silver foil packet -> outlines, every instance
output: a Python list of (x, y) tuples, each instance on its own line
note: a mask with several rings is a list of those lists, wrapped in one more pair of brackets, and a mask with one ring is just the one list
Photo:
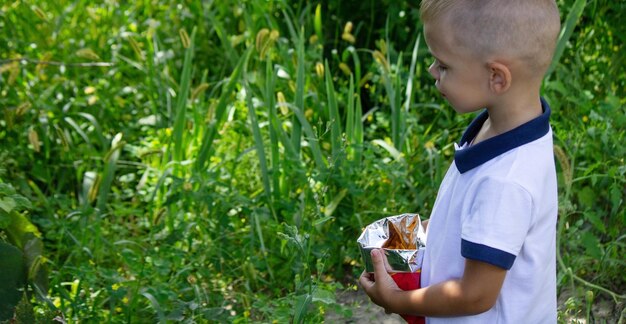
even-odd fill
[(371, 250), (378, 248), (382, 248), (385, 252), (392, 272), (416, 272), (421, 269), (426, 243), (426, 235), (418, 214), (404, 214), (400, 215), (387, 217), (374, 222), (366, 227), (363, 232), (357, 240), (367, 272), (373, 272), (374, 268), (371, 258)]

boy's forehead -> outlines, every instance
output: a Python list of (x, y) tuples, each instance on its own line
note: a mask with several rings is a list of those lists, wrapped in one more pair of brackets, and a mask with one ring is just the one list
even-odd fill
[(438, 26), (442, 24), (437, 24), (432, 22), (428, 22), (424, 24), (424, 36), (427, 46), (432, 54), (433, 50), (437, 51), (437, 49), (446, 44), (450, 44), (453, 40), (453, 31), (448, 28), (444, 26)]

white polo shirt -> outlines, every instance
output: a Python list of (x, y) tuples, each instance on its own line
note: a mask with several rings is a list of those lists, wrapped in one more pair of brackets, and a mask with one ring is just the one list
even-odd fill
[(543, 114), (536, 118), (510, 131), (477, 144), (469, 146), (488, 116), (486, 111), (479, 115), (470, 125), (463, 136), (453, 162), (441, 184), (427, 229), (427, 240), (421, 279), (423, 288), (446, 280), (462, 278), (466, 259), (479, 260), (508, 270), (500, 294), (494, 307), (480, 315), (449, 318), (426, 318), (428, 323), (556, 323), (556, 225), (558, 208), (557, 183), (553, 151), (552, 132), (549, 123), (550, 108), (542, 98)]

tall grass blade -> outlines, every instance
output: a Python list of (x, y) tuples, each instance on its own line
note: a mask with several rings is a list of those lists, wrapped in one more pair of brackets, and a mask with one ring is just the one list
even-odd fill
[[(271, 84), (266, 84), (266, 104), (268, 105), (270, 120), (270, 124), (273, 131), (284, 148), (288, 158), (294, 161), (300, 161), (298, 154), (293, 147), (291, 141), (282, 126), (277, 114), (276, 102), (274, 98), (275, 82), (277, 73), (277, 69), (272, 70), (269, 66), (266, 72), (268, 77), (272, 78)], [(290, 108), (291, 104), (287, 106)]]
[[(403, 135), (405, 131), (405, 119), (406, 121), (404, 110), (402, 109), (401, 96), (401, 86), (402, 82), (400, 73), (396, 73), (394, 77), (394, 103), (392, 104), (393, 110), (393, 120), (395, 124), (395, 130), (393, 131), (394, 139), (393, 143), (396, 148), (401, 152), (403, 151)], [(399, 70), (402, 66), (402, 57), (401, 53), (398, 57), (397, 66)]]
[(323, 157), (319, 144), (319, 140), (315, 134), (312, 127), (300, 109), (296, 108), (291, 105), (287, 105), (294, 113), (300, 122), (303, 130), (306, 136), (307, 141), (317, 168), (320, 173), (324, 173), (326, 170), (326, 163)]
[(89, 138), (79, 125), (70, 117), (64, 117), (64, 121), (74, 129), (85, 142), (90, 149), (94, 149)]
[(95, 117), (89, 113), (79, 112), (78, 115), (86, 119), (93, 125), (95, 132), (96, 136), (97, 136), (101, 146), (104, 148), (108, 148), (108, 144), (109, 144), (106, 140), (103, 134), (102, 128)]
[(162, 308), (158, 301), (153, 295), (148, 292), (145, 291), (140, 293), (149, 300), (152, 307), (157, 313), (157, 315), (159, 323), (166, 323), (166, 319)]
[[(305, 71), (304, 32), (303, 28), (298, 38), (297, 57), (297, 72), (296, 81), (295, 104), (295, 108), (304, 111), (304, 99)], [(292, 137), (292, 143), (293, 147), (298, 154), (299, 155), (301, 143), (302, 130), (302, 126), (294, 115), (293, 122)]]
[(350, 76), (348, 95), (348, 101), (346, 111), (346, 139), (351, 152), (353, 150), (354, 138), (354, 123), (355, 125), (354, 114), (355, 105), (354, 96), (355, 98), (354, 89), (354, 77)]
[(386, 91), (391, 112), (391, 130), (392, 134), (391, 135), (392, 141), (395, 146), (399, 139), (399, 116), (398, 108), (395, 104), (397, 95), (393, 84), (389, 74), (387, 72), (383, 72), (383, 80)]
[(270, 183), (269, 171), (267, 166), (267, 162), (263, 140), (256, 115), (256, 110), (252, 101), (252, 93), (246, 80), (244, 84), (246, 92), (246, 99), (248, 107), (248, 117), (252, 131), (260, 167), (262, 181), (265, 193), (266, 201), (268, 206), (272, 212), (275, 220), (277, 221), (272, 202), (272, 189)]
[[(160, 176), (156, 183), (148, 200), (150, 202), (154, 202), (157, 195), (159, 191), (164, 184), (166, 180), (169, 176), (171, 176), (172, 171), (172, 167), (166, 167), (165, 169)], [(157, 206), (161, 205), (161, 201), (158, 201), (152, 204), (155, 206)], [(154, 214), (156, 217), (156, 209), (153, 209)]]
[[(224, 28), (222, 24), (222, 20), (215, 17), (214, 13), (208, 9), (206, 16), (207, 16), (221, 43), (226, 54), (225, 56), (229, 59), (232, 66), (236, 66), (241, 58), (239, 56), (236, 51), (233, 47), (230, 41), (228, 32)], [(246, 57), (246, 54), (242, 55)]]
[(410, 105), (412, 100), (413, 80), (415, 73), (417, 59), (419, 46), (421, 37), (421, 34), (418, 34), (415, 43), (412, 53), (411, 63), (409, 73), (406, 89), (405, 112), (409, 112)]
[(355, 78), (357, 85), (357, 87), (359, 87), (361, 79), (361, 65), (359, 57), (354, 47), (350, 46), (348, 49), (352, 56), (354, 64), (355, 74)]
[(183, 161), (183, 133), (185, 132), (186, 110), (187, 101), (190, 87), (192, 65), (194, 46), (194, 39), (196, 31), (194, 27), (191, 35), (188, 48), (186, 49), (182, 73), (180, 83), (180, 88), (177, 97), (177, 102), (175, 108), (175, 120), (173, 130), (173, 145), (174, 153), (173, 155), (174, 161)]
[(268, 255), (267, 249), (266, 247), (262, 229), (258, 214), (255, 212), (253, 212), (252, 215), (255, 226), (255, 227), (261, 248), (262, 254), (267, 267), (267, 270), (269, 275), (272, 280), (274, 279), (272, 268), (269, 261), (267, 257)]
[(124, 143), (122, 140), (122, 133), (118, 133), (114, 138), (111, 143), (111, 148), (104, 158), (105, 163), (105, 167), (103, 173), (103, 177), (99, 187), (97, 203), (97, 207), (102, 214), (104, 212), (114, 177), (115, 172), (118, 158), (119, 158), (120, 152), (124, 145)]
[[(397, 148), (401, 150), (401, 136), (403, 127), (402, 126), (403, 122), (402, 113), (400, 93), (400, 76), (398, 75), (392, 76), (392, 72), (383, 65), (381, 71), (383, 78), (383, 82), (387, 95), (387, 97), (391, 112), (391, 136), (393, 145)], [(401, 62), (402, 55), (400, 54), (398, 58), (398, 62), (395, 69), (400, 69), (402, 65), (402, 60)]]
[[(261, 174), (265, 195), (267, 205), (270, 210), (275, 221), (278, 222), (278, 221), (272, 199), (272, 192), (277, 191), (277, 187), (273, 191), (270, 183), (270, 173), (267, 166), (267, 161), (265, 152), (265, 148), (258, 121), (255, 108), (252, 99), (252, 93), (247, 80), (244, 80), (244, 85), (246, 92), (246, 98), (248, 111), (248, 115), (252, 131), (260, 167)], [(268, 260), (262, 228), (260, 224), (258, 215), (255, 211), (252, 215), (254, 219), (255, 228), (260, 242), (262, 253), (264, 257), (270, 277), (273, 279), (273, 274)], [(247, 67), (243, 69), (247, 71)]]
[(393, 146), (384, 141), (379, 139), (374, 139), (376, 140), (372, 140), (372, 143), (377, 145), (383, 148), (388, 151), (389, 154), (395, 159), (399, 161), (403, 161), (403, 157), (400, 151), (399, 151)]
[(324, 209), (324, 215), (327, 217), (331, 217), (334, 212), (339, 205), (340, 203), (345, 197), (348, 191), (348, 189), (342, 189)]
[(546, 74), (546, 78), (553, 72), (561, 57), (577, 23), (581, 16), (587, 3), (587, 0), (576, 0), (571, 9), (565, 21), (564, 25), (561, 30), (558, 40), (554, 56), (553, 57), (552, 62)]
[(228, 82), (224, 87), (217, 103), (214, 118), (210, 123), (208, 131), (203, 136), (200, 148), (196, 162), (196, 170), (201, 171), (206, 165), (206, 163), (210, 157), (213, 145), (213, 142), (217, 134), (217, 130), (221, 125), (225, 117), (226, 108), (233, 90), (239, 79), (244, 64), (249, 58), (252, 48), (250, 48), (241, 57), (230, 77)]
[[(291, 38), (291, 39), (295, 41), (302, 37), (298, 35), (294, 26), (293, 20), (289, 14), (284, 8), (282, 11), (284, 17), (284, 21), (290, 34)], [(288, 11), (291, 8), (287, 8)], [(303, 34), (302, 31), (301, 34)]]
[(329, 68), (327, 60), (325, 63), (325, 82), (328, 101), (329, 117), (331, 132), (331, 141), (332, 157), (333, 163), (339, 163), (340, 161), (339, 157), (341, 149), (341, 139), (342, 135), (340, 122), (341, 122), (338, 110), (336, 95), (332, 79), (332, 75)]
[(270, 155), (271, 169), (273, 193), (273, 199), (279, 200), (281, 191), (280, 186), (280, 163), (279, 140), (277, 132), (275, 128), (278, 118), (277, 118), (274, 95), (275, 87), (275, 75), (272, 68), (272, 63), (268, 55), (266, 62), (265, 81), (264, 98), (265, 104), (269, 112), (269, 119), (270, 123), (269, 127), (270, 143)]
[(363, 148), (363, 141), (364, 137), (363, 133), (363, 123), (362, 108), (360, 96), (356, 95), (356, 106), (354, 120), (354, 136), (353, 140), (355, 150), (354, 159), (356, 168), (359, 169), (361, 165), (361, 159)]
[(159, 39), (156, 32), (150, 36), (146, 36), (146, 41), (147, 45), (146, 48), (148, 57), (145, 61), (147, 66), (147, 74), (148, 96), (152, 110), (152, 114), (155, 116), (162, 116), (162, 108), (161, 110), (163, 100), (162, 95), (166, 91), (163, 91), (161, 76), (156, 70), (155, 63), (158, 62), (157, 55), (159, 48)]

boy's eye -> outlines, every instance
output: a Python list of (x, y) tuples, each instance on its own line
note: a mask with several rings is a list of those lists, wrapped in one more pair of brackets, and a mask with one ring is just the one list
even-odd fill
[(449, 68), (447, 66), (443, 65), (438, 61), (436, 61), (437, 67), (437, 69), (441, 72), (445, 71)]
[(437, 69), (440, 73), (443, 72), (447, 71), (448, 67), (444, 65), (440, 64), (442, 63), (436, 59), (435, 59), (433, 63), (433, 64)]

